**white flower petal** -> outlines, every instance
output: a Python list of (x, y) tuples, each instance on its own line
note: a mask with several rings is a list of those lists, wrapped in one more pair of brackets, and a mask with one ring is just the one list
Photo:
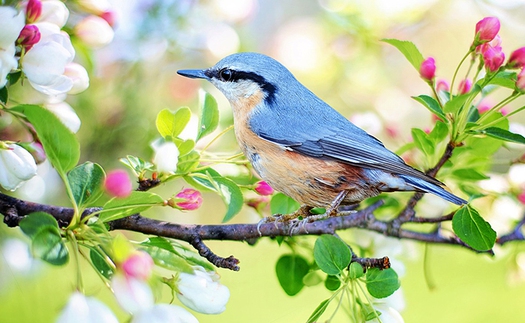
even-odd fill
[(62, 311), (57, 319), (56, 323), (95, 323), (93, 322), (102, 323), (118, 323), (118, 319), (105, 304), (93, 297), (87, 297), (79, 292), (74, 292), (71, 296), (66, 306)]
[(97, 16), (92, 15), (86, 17), (76, 25), (74, 31), (76, 36), (80, 39), (87, 45), (95, 48), (104, 46), (108, 44), (113, 40), (114, 34), (113, 30), (106, 20)]
[(0, 49), (0, 88), (4, 87), (7, 82), (7, 75), (14, 69), (18, 67), (18, 63), (15, 57), (15, 47), (14, 43), (4, 49)]
[(198, 321), (193, 315), (183, 308), (179, 306), (174, 305), (162, 304), (158, 304), (148, 309), (140, 312), (135, 315), (130, 323), (198, 323)]
[(5, 49), (14, 44), (25, 24), (25, 15), (23, 12), (19, 12), (14, 8), (6, 6), (0, 6), (0, 49)]
[(191, 309), (204, 314), (217, 314), (221, 313), (226, 309), (226, 305), (230, 297), (230, 293), (228, 288), (218, 282), (218, 275), (214, 272), (207, 272), (201, 267), (195, 267), (194, 274), (180, 273), (177, 288), (179, 292), (177, 295), (178, 299), (185, 305)]
[(59, 119), (71, 132), (76, 133), (79, 129), (81, 125), (81, 121), (80, 119), (72, 107), (68, 103), (64, 102), (57, 103), (47, 104), (44, 107), (54, 113)]
[(70, 63), (65, 67), (65, 71), (64, 75), (71, 79), (73, 86), (69, 92), (69, 94), (77, 94), (82, 92), (89, 87), (89, 76), (85, 68), (79, 64), (75, 63)]
[(0, 150), (0, 183), (5, 189), (13, 191), (21, 185), (25, 181), (36, 175), (37, 167), (35, 161), (30, 153), (26, 150), (18, 145), (12, 144), (13, 145), (8, 145), (9, 149), (4, 149)]
[(111, 286), (118, 302), (123, 309), (133, 314), (150, 309), (154, 304), (153, 294), (150, 287), (146, 282), (133, 278), (127, 278), (121, 274), (115, 274), (111, 281)]
[(69, 11), (64, 3), (60, 1), (56, 0), (50, 0), (46, 1), (42, 1), (42, 12), (38, 20), (40, 22), (48, 22), (57, 25), (60, 29), (65, 25), (69, 17)]
[(179, 151), (176, 145), (172, 142), (164, 142), (154, 148), (155, 150), (155, 156), (153, 162), (157, 167), (157, 171), (161, 173), (171, 173), (176, 171), (178, 162)]

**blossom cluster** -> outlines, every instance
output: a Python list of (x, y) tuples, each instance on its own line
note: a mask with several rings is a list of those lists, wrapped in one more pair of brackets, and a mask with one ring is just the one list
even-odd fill
[[(98, 47), (109, 43), (113, 37), (113, 30), (111, 26), (115, 23), (115, 16), (109, 3), (104, 0), (95, 1), (91, 0), (78, 1), (78, 5), (82, 9), (81, 18), (75, 26), (69, 26), (70, 11), (63, 1), (55, 0), (27, 0), (19, 2), (16, 6), (0, 6), (0, 90), (4, 93), (9, 93), (9, 97), (14, 97), (17, 103), (41, 104), (52, 112), (73, 132), (78, 132), (80, 125), (80, 120), (71, 106), (65, 102), (67, 95), (81, 93), (89, 87), (89, 74), (83, 66), (75, 62), (75, 51), (70, 37), (77, 37), (86, 47)], [(1, 142), (0, 149), (0, 186), (13, 191), (36, 174), (36, 162), (27, 151), (23, 152), (25, 146), (10, 142)], [(10, 108), (6, 94), (0, 98), (0, 109)], [(71, 35), (64, 30), (71, 30)]]
[[(514, 69), (519, 69), (516, 79), (516, 88), (520, 91), (525, 91), (525, 46), (513, 51), (505, 65), (504, 64), (506, 56), (503, 50), (501, 37), (499, 36), (500, 26), (500, 21), (495, 17), (486, 17), (476, 24), (474, 40), (471, 46), (472, 59), (473, 61), (480, 56), (481, 64), (487, 74), (494, 74), (501, 70)], [(430, 83), (434, 83), (436, 66), (434, 57), (428, 57), (422, 63), (420, 67), (420, 74), (421, 78)], [(458, 88), (458, 93), (463, 94), (467, 93), (471, 90), (473, 80), (466, 78), (461, 81)], [(448, 83), (441, 81), (440, 89), (448, 92)]]

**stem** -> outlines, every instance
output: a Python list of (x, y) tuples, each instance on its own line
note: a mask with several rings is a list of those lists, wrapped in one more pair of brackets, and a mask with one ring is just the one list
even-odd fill
[(452, 78), (449, 95), (449, 100), (451, 100), (452, 99), (453, 87), (458, 73), (461, 66), (471, 53), (475, 50), (469, 49), (469, 50), (466, 55), (462, 58), (455, 71)]
[[(478, 119), (477, 123), (484, 128), (488, 127), (486, 126), (488, 125), (482, 126), (482, 122), (490, 116), (496, 112), (500, 111), (504, 106), (510, 103), (520, 96), (521, 94), (515, 92), (490, 109), (490, 110), (485, 113)], [(510, 114), (508, 115), (503, 117), (503, 118), (507, 118)], [(492, 124), (495, 122), (493, 121), (488, 124)], [(498, 121), (502, 118), (499, 118)]]
[(201, 153), (208, 149), (213, 143), (223, 135), (232, 129), (233, 129), (234, 126), (232, 125), (230, 125), (214, 137), (201, 151)]
[(72, 249), (72, 253), (75, 260), (75, 262), (77, 273), (77, 288), (80, 292), (84, 293), (84, 291), (81, 272), (80, 261), (79, 252), (79, 248), (75, 235), (72, 230), (66, 229), (68, 239), (71, 243), (73, 247)]

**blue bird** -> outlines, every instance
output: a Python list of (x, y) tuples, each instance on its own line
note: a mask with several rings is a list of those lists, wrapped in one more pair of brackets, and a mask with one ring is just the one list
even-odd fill
[(457, 205), (463, 205), (467, 202), (444, 189), (441, 182), (408, 165), (396, 154), (384, 147), (383, 143), (355, 125), (301, 84), (288, 69), (275, 60), (265, 55), (256, 53), (238, 53), (226, 57), (212, 67), (202, 70), (179, 70), (178, 75), (208, 80), (224, 94), (232, 106), (236, 138), (242, 150), (259, 176), (275, 189), (289, 196), (306, 206), (327, 208), (329, 215), (341, 204), (354, 204), (383, 192), (402, 191), (416, 191), (434, 194)]

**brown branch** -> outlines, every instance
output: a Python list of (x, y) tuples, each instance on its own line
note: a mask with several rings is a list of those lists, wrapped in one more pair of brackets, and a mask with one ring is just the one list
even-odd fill
[[(293, 236), (310, 235), (333, 234), (337, 231), (352, 228), (361, 228), (380, 233), (386, 236), (431, 243), (461, 246), (472, 249), (456, 237), (448, 237), (441, 235), (440, 229), (430, 233), (418, 232), (397, 227), (393, 221), (387, 222), (376, 219), (373, 213), (383, 203), (380, 201), (359, 211), (341, 212), (336, 216), (323, 220), (311, 222), (293, 223), (281, 222), (260, 224), (191, 225), (166, 222), (144, 217), (138, 214), (108, 222), (109, 230), (125, 230), (176, 239), (188, 242), (204, 257), (218, 267), (238, 270), (238, 260), (232, 256), (225, 258), (215, 255), (202, 241), (211, 240), (245, 241), (252, 242), (262, 237)], [(73, 210), (67, 207), (53, 206), (20, 200), (0, 193), (0, 211), (4, 216), (4, 222), (11, 227), (17, 226), (22, 218), (26, 215), (34, 212), (41, 211), (48, 213), (55, 217), (63, 227), (68, 225), (73, 215)], [(451, 214), (440, 218), (433, 219), (413, 218), (414, 222), (431, 222), (450, 221)], [(363, 264), (373, 264), (380, 267), (381, 260), (359, 260)], [(101, 208), (90, 208), (85, 211), (83, 217), (99, 210)]]

